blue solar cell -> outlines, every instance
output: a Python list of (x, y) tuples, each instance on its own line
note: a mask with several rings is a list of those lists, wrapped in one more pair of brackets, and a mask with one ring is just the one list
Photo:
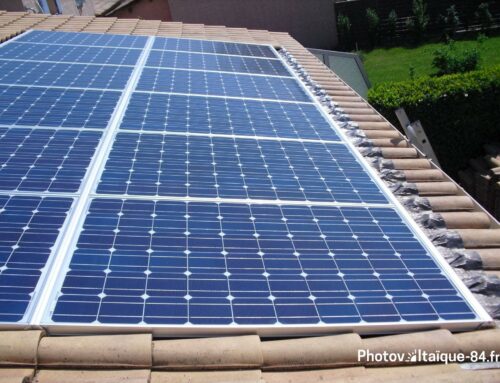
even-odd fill
[[(225, 325), (232, 323), (253, 325), (339, 323), (418, 321), (446, 319), (474, 319), (475, 315), (394, 210), (389, 208), (321, 207), (125, 200), (111, 199), (95, 199), (91, 205), (67, 274), (52, 318), (55, 322), (168, 324)], [(390, 263), (377, 264), (382, 258)], [(426, 262), (409, 264), (410, 260)]]
[(72, 202), (69, 198), (16, 197), (0, 196), (0, 302), (0, 322), (17, 322), (22, 320), (28, 306), (32, 299), (34, 291), (54, 245)]
[(121, 65), (135, 65), (142, 51), (137, 49), (131, 49), (99, 47), (90, 47), (28, 43), (22, 43), (14, 41), (0, 47), (0, 57), (4, 59), (11, 59), (37, 61), (54, 61), (59, 62), (104, 64)]
[(0, 83), (6, 84), (69, 87), (114, 89), (124, 89), (131, 74), (133, 67), (88, 65), (82, 64), (58, 64), (54, 63), (25, 61), (9, 60), (0, 60)]
[(0, 124), (7, 125), (16, 125), (62, 127), (93, 128), (101, 129), (106, 128), (122, 92), (112, 91), (85, 90), (14, 86), (0, 86)]
[(325, 140), (340, 140), (336, 133), (314, 105), (310, 104), (271, 102), (251, 100), (175, 95), (139, 93), (133, 93), (121, 124), (121, 129), (191, 133), (238, 135)]
[(24, 42), (43, 43), (59, 45), (59, 44), (68, 45), (80, 45), (101, 46), (112, 47), (135, 48), (142, 48), (146, 45), (147, 37), (143, 36), (104, 34), (97, 34), (93, 33), (48, 31), (35, 30), (16, 39), (16, 41)]
[(14, 128), (8, 129), (0, 128), (0, 190), (9, 191), (27, 191), (76, 192), (79, 188), (88, 166), (92, 158), (101, 136), (100, 132), (89, 131), (30, 129)]
[(168, 38), (156, 37), (153, 46), (153, 50), (163, 50), (182, 51), (206, 53), (227, 54), (231, 55), (275, 58), (276, 56), (270, 47), (261, 45), (257, 45), (237, 43), (225, 42), (210, 41), (186, 39)]
[(152, 50), (148, 58), (146, 65), (152, 67), (163, 67), (179, 69), (190, 69), (220, 71), (263, 74), (269, 75), (292, 76), (279, 59), (269, 59), (211, 54), (205, 54), (184, 52), (164, 51)]
[(334, 144), (229, 138), (220, 138), (158, 135), (154, 134), (118, 133), (98, 188), (99, 193), (177, 196), (236, 198), (355, 202), (387, 203), (386, 198), (344, 145)]
[(136, 90), (147, 91), (207, 95), (272, 99), (310, 102), (311, 101), (295, 79), (284, 77), (273, 77), (250, 75), (241, 75), (225, 73), (206, 72), (183, 70), (144, 68)]

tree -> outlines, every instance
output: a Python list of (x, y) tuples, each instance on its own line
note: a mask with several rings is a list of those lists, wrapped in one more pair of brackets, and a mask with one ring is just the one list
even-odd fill
[(415, 42), (418, 43), (422, 40), (429, 23), (429, 17), (427, 13), (427, 4), (422, 0), (413, 0), (412, 11), (412, 17), (407, 19), (407, 26), (409, 30), (412, 34)]
[(351, 46), (351, 27), (352, 25), (349, 17), (341, 13), (337, 17), (337, 26), (339, 38), (339, 43), (342, 49), (348, 50)]
[(375, 9), (368, 8), (367, 7), (366, 12), (367, 26), (369, 34), (369, 38), (371, 43), (372, 48), (375, 47), (378, 42), (379, 38), (380, 19)]
[(455, 5), (451, 5), (446, 11), (446, 14), (440, 16), (441, 22), (443, 26), (444, 32), (444, 36), (448, 39), (452, 39), (455, 35), (457, 31), (460, 24), (460, 19), (457, 11)]
[(389, 40), (394, 40), (396, 37), (397, 25), (397, 21), (398, 17), (396, 12), (393, 8), (390, 12), (387, 19), (387, 36)]
[(487, 3), (480, 3), (477, 10), (475, 13), (475, 16), (477, 20), (481, 27), (481, 31), (484, 32), (490, 28), (493, 22), (493, 18), (489, 9), (489, 4)]

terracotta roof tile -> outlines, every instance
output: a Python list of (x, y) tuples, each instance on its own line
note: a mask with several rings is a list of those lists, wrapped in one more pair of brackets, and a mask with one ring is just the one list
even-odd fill
[(159, 373), (155, 371), (151, 373), (151, 383), (184, 383), (188, 382), (193, 383), (218, 383), (222, 382), (263, 383), (261, 370), (244, 370), (242, 371), (204, 371), (168, 372), (163, 371)]
[(66, 383), (70, 382), (75, 383), (149, 383), (151, 374), (150, 370), (110, 370), (106, 371), (94, 370), (46, 370), (42, 369), (37, 372), (35, 377), (32, 383)]
[(43, 335), (43, 332), (38, 330), (24, 331), (4, 331), (0, 333), (0, 365), (15, 366), (19, 365), (26, 366), (36, 366), (39, 341)]
[(190, 339), (178, 340), (161, 340), (153, 342), (153, 363), (155, 368), (162, 369), (175, 370), (238, 369), (260, 368), (263, 363), (263, 357), (261, 349), (261, 343), (259, 337), (250, 335), (251, 336), (216, 338)]
[[(45, 337), (41, 339), (38, 349), (38, 365), (45, 367), (64, 367), (76, 368), (80, 367), (113, 368), (124, 368), (128, 367), (141, 368), (150, 368), (152, 364), (152, 338), (151, 334), (130, 334), (132, 335), (112, 336), (90, 336), (68, 337)], [(133, 352), (127, 352), (124, 350), (133, 350)]]
[(329, 336), (314, 338), (309, 338), (295, 339), (271, 341), (262, 343), (263, 359), (263, 368), (267, 370), (288, 370), (293, 369), (326, 368), (350, 366), (359, 364), (357, 352), (363, 347), (362, 341), (359, 335), (355, 334), (344, 334), (346, 335)]
[(28, 368), (0, 368), (0, 383), (25, 383), (30, 382), (35, 374), (35, 370)]

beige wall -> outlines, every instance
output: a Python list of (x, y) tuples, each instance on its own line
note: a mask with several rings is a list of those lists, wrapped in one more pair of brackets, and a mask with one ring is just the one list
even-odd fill
[(312, 48), (331, 49), (337, 45), (334, 4), (333, 0), (168, 0), (173, 21), (181, 21), (187, 23), (200, 23), (212, 25), (224, 25), (230, 27), (244, 27), (254, 29), (265, 29), (273, 31), (287, 31), (304, 46)]
[[(0, 0), (0, 9), (13, 10), (15, 9), (7, 9), (1, 5), (7, 4), (11, 4), (12, 7), (16, 3), (20, 3), (21, 5), (20, 9), (15, 10), (24, 10), (24, 7), (34, 9), (41, 13), (39, 8), (36, 4), (36, 0)], [(62, 6), (63, 10), (63, 14), (76, 15), (80, 15), (74, 0), (58, 0)], [(89, 16), (93, 16), (95, 13), (94, 7), (93, 0), (86, 0), (83, 7), (82, 11), (82, 15)]]
[[(76, 6), (76, 4), (74, 0), (60, 0), (63, 10), (63, 14), (80, 15), (80, 14)], [(93, 0), (86, 0), (82, 9), (82, 11), (81, 15), (90, 16), (94, 16), (95, 14), (94, 6), (93, 4)]]

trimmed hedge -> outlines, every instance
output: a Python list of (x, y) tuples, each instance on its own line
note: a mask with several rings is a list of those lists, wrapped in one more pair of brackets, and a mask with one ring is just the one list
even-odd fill
[(486, 143), (500, 142), (500, 65), (488, 69), (460, 74), (456, 74), (433, 78), (422, 78), (410, 81), (381, 84), (368, 92), (368, 100), (376, 109), (398, 128), (401, 128), (394, 112), (398, 107), (404, 107), (411, 121), (420, 120), (425, 130), (442, 167), (453, 177), (457, 177), (457, 171), (466, 167), (469, 159), (484, 155), (482, 145)]

